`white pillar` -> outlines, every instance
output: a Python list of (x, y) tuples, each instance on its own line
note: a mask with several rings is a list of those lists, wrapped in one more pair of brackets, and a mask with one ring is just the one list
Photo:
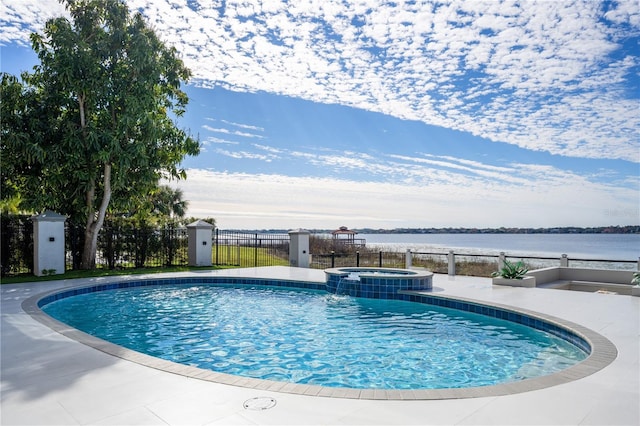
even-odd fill
[(455, 276), (456, 272), (455, 271), (456, 267), (455, 266), (455, 255), (453, 250), (450, 250), (447, 257), (448, 257), (448, 275), (451, 276)]
[(568, 255), (566, 254), (562, 254), (560, 261), (560, 266), (563, 267), (568, 267)]
[(190, 266), (212, 266), (212, 235), (213, 225), (210, 224), (202, 220), (198, 220), (186, 226), (188, 233), (188, 262)]
[(411, 249), (407, 249), (406, 252), (405, 265), (405, 269), (411, 269), (412, 265), (412, 254)]
[(290, 231), (288, 233), (290, 237), (290, 243), (289, 256), (290, 266), (307, 268), (310, 266), (309, 239), (310, 231), (299, 229)]
[(34, 274), (38, 276), (60, 274), (65, 274), (65, 240), (64, 223), (67, 217), (51, 211), (46, 211), (41, 214), (32, 217), (34, 227), (33, 231), (34, 245)]
[(502, 270), (504, 268), (505, 264), (506, 256), (505, 252), (501, 252), (499, 253), (498, 262), (498, 271)]

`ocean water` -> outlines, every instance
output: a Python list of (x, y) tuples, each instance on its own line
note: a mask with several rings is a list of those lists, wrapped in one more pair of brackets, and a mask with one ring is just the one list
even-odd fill
[(447, 252), (452, 249), (455, 253), (496, 255), (504, 251), (508, 256), (559, 257), (566, 253), (570, 259), (583, 259), (612, 260), (637, 262), (640, 255), (640, 234), (359, 234), (355, 237), (366, 239), (367, 247), (377, 247), (385, 251), (405, 251), (410, 248), (413, 252)]

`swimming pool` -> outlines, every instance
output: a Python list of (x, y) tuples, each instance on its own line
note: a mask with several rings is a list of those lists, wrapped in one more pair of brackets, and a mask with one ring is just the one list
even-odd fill
[(552, 334), (508, 321), (453, 309), (405, 301), (338, 297), (320, 291), (249, 286), (195, 284), (134, 288), (96, 292), (66, 298), (43, 306), (46, 313), (80, 330), (133, 350), (175, 362), (240, 376), (312, 385), (364, 389), (434, 389), (484, 386), (511, 382), (549, 374), (562, 370), (586, 358), (586, 352)]
[(547, 387), (584, 377), (608, 365), (615, 357), (615, 347), (604, 337), (576, 324), (568, 323), (560, 319), (512, 309), (502, 306), (494, 306), (422, 292), (399, 293), (398, 297), (429, 305), (436, 305), (479, 313), (485, 316), (505, 319), (539, 329), (561, 337), (591, 351), (587, 359), (560, 372), (538, 378), (520, 380), (502, 384), (472, 387), (437, 389), (364, 389), (342, 388), (259, 379), (245, 378), (241, 376), (221, 373), (180, 364), (141, 354), (76, 331), (68, 326), (58, 322), (43, 314), (39, 307), (44, 307), (54, 301), (77, 295), (100, 291), (152, 286), (195, 286), (227, 283), (240, 286), (275, 287), (280, 291), (295, 288), (304, 288), (323, 291), (327, 284), (315, 282), (245, 278), (227, 278), (218, 276), (205, 278), (128, 280), (89, 287), (79, 287), (43, 295), (34, 296), (23, 303), (23, 309), (40, 321), (65, 335), (113, 355), (164, 370), (205, 380), (275, 391), (334, 397), (375, 399), (427, 399), (460, 398), (509, 394)]

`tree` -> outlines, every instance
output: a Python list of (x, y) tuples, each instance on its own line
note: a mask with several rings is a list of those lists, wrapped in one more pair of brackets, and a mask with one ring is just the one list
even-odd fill
[(178, 127), (172, 119), (184, 113), (189, 98), (180, 88), (182, 82), (188, 81), (190, 72), (179, 58), (175, 49), (165, 46), (146, 23), (140, 13), (131, 15), (123, 0), (64, 0), (72, 20), (62, 17), (48, 20), (42, 34), (31, 34), (32, 46), (40, 61), (32, 74), (23, 73), (24, 86), (21, 91), (14, 81), (3, 79), (3, 91), (10, 89), (17, 105), (7, 126), (2, 125), (2, 136), (9, 136), (7, 152), (11, 150), (22, 156), (16, 163), (16, 168), (24, 172), (17, 183), (24, 203), (35, 210), (50, 208), (84, 222), (85, 234), (81, 268), (94, 268), (98, 235), (111, 202), (119, 210), (156, 188), (159, 178), (186, 178), (185, 171), (178, 166), (185, 156), (199, 154), (199, 143)]
[(151, 194), (151, 201), (153, 208), (151, 212), (158, 216), (170, 219), (175, 218), (182, 218), (185, 216), (188, 205), (187, 201), (183, 200), (183, 194), (182, 190), (178, 188), (174, 189), (166, 185), (160, 185), (156, 191)]
[[(42, 175), (41, 164), (45, 163), (45, 152), (42, 141), (51, 136), (53, 132), (46, 131), (46, 124), (43, 118), (48, 106), (40, 100), (38, 94), (34, 91), (26, 91), (22, 83), (14, 76), (2, 72), (0, 90), (0, 149), (2, 165), (0, 169), (0, 194), (3, 211), (12, 211), (19, 210), (22, 199), (22, 189), (37, 176)], [(39, 189), (34, 185), (34, 192)]]
[(184, 200), (182, 190), (178, 188), (175, 189), (167, 185), (159, 185), (150, 191), (139, 203), (135, 208), (129, 210), (129, 213), (134, 213), (130, 216), (141, 222), (162, 223), (166, 223), (178, 220), (184, 218), (188, 205), (188, 201)]

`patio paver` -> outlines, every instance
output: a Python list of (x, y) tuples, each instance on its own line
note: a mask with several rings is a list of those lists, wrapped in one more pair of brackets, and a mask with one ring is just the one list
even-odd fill
[[(2, 425), (25, 424), (120, 424), (142, 425), (241, 424), (509, 424), (640, 425), (640, 297), (532, 288), (492, 287), (490, 279), (458, 276), (434, 275), (434, 282), (439, 294), (511, 306), (565, 319), (600, 333), (617, 347), (617, 358), (607, 367), (581, 379), (548, 388), (504, 396), (422, 401), (359, 399), (339, 397), (340, 391), (328, 398), (323, 390), (316, 397), (272, 391), (276, 389), (286, 390), (286, 386), (254, 389), (205, 381), (159, 370), (104, 353), (61, 335), (35, 320), (21, 309), (22, 302), (33, 295), (77, 284), (77, 279), (1, 286), (0, 421)], [(315, 270), (283, 267), (268, 267), (171, 274), (166, 276), (201, 276), (205, 274), (324, 281), (324, 272)], [(261, 411), (244, 409), (243, 402), (256, 397), (270, 397), (277, 401), (275, 407)], [(106, 282), (110, 278), (96, 278), (82, 281), (87, 284)]]

